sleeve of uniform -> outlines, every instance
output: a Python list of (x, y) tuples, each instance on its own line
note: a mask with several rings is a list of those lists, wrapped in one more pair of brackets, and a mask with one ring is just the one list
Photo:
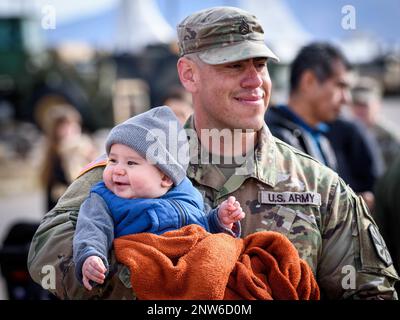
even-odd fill
[(322, 220), (322, 247), (317, 272), (317, 276), (322, 295), (329, 299), (397, 299), (397, 295), (393, 285), (398, 280), (398, 276), (394, 268), (388, 251), (375, 223), (369, 213), (363, 200), (359, 197), (339, 178), (338, 182), (332, 185), (326, 215)]
[(107, 256), (112, 244), (114, 237), (114, 227), (112, 218), (109, 213), (108, 207), (102, 197), (95, 193), (91, 193), (81, 206), (77, 221), (76, 229), (73, 241), (73, 259), (75, 266), (75, 271), (78, 281), (82, 282), (82, 265), (89, 256), (97, 256), (101, 258), (106, 268), (108, 274), (109, 265), (107, 260)]
[(28, 257), (28, 269), (33, 280), (47, 289), (61, 299), (134, 299), (135, 297), (131, 287), (127, 268), (117, 263), (113, 250), (111, 250), (109, 260), (109, 274), (104, 283), (88, 291), (75, 278), (75, 268), (72, 256), (73, 238), (80, 206), (89, 194), (90, 188), (102, 178), (103, 167), (98, 167), (89, 171), (73, 182), (54, 208), (44, 216), (39, 227), (32, 240)]

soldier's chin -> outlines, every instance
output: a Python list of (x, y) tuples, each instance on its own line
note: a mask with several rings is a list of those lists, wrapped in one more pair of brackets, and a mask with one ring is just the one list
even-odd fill
[(246, 129), (248, 130), (252, 130), (257, 131), (261, 130), (264, 124), (264, 118), (260, 119), (257, 123), (255, 123), (251, 126), (248, 128)]

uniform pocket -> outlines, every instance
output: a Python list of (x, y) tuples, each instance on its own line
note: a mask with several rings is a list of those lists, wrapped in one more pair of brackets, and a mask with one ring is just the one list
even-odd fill
[(268, 214), (264, 216), (262, 222), (267, 230), (274, 231), (287, 235), (290, 233), (293, 224), (295, 220), (297, 215), (296, 211), (290, 208), (283, 206), (278, 205), (271, 210)]
[(312, 267), (314, 274), (316, 271), (318, 258), (321, 248), (322, 240), (320, 231), (318, 227), (317, 219), (314, 214), (314, 210), (310, 208), (310, 210), (305, 212), (303, 206), (301, 212), (298, 206), (289, 207), (285, 206), (276, 206), (270, 211), (267, 220), (265, 214), (262, 222), (267, 230), (279, 232), (287, 237), (297, 249), (300, 257), (308, 262), (308, 264)]
[(281, 233), (287, 235), (290, 233), (297, 233), (301, 230), (311, 230), (311, 229), (315, 232), (318, 228), (317, 222), (315, 217), (313, 213), (308, 214), (304, 212), (294, 208), (290, 208), (285, 206), (277, 206), (277, 210), (271, 219), (262, 222), (268, 226), (268, 230), (280, 232)]

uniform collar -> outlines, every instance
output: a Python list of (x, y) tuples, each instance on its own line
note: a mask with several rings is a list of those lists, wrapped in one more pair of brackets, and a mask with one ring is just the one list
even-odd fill
[[(232, 176), (227, 180), (215, 164), (208, 163), (208, 151), (202, 148), (195, 131), (194, 122), (194, 118), (192, 115), (187, 121), (184, 128), (187, 130), (190, 149), (190, 164), (187, 172), (188, 177), (200, 184), (208, 186), (218, 191), (217, 197), (222, 197), (238, 189), (247, 178), (254, 178), (273, 187), (276, 183), (276, 146), (274, 138), (266, 125), (258, 132), (258, 141), (255, 153), (255, 157), (248, 157), (252, 159), (240, 168), (241, 174)], [(207, 161), (201, 161), (201, 159), (207, 159)]]

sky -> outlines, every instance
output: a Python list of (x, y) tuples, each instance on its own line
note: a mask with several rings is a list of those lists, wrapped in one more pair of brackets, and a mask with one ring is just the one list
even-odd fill
[(285, 0), (301, 21), (305, 29), (309, 31), (318, 37), (325, 37), (330, 34), (340, 36), (346, 36), (348, 32), (337, 22), (342, 20), (343, 15), (341, 10), (343, 6), (350, 5), (354, 7), (356, 19), (356, 30), (382, 37), (389, 41), (400, 40), (400, 5), (400, 0), (333, 0), (329, 1), (307, 0), (300, 1), (296, 0)]
[[(400, 40), (400, 0), (331, 0), (327, 1), (315, 0), (281, 0), (285, 2), (307, 31), (319, 38), (325, 38), (330, 35), (343, 37), (347, 36), (349, 32), (343, 29), (340, 23), (343, 17), (342, 8), (347, 5), (353, 6), (355, 10), (356, 22), (356, 31), (372, 34), (382, 37), (389, 41)], [(174, 26), (184, 17), (194, 11), (200, 9), (218, 5), (230, 5), (235, 6), (240, 5), (241, 1), (237, 0), (228, 1), (224, 0), (203, 0), (199, 1), (191, 0), (156, 0), (160, 8), (164, 14), (168, 22)]]
[[(315, 0), (269, 0), (270, 1), (284, 1), (304, 28), (308, 32), (318, 39), (346, 38), (356, 33), (363, 33), (375, 36), (388, 43), (400, 42), (400, 0), (331, 0), (327, 1)], [(87, 35), (88, 37), (110, 39), (111, 35), (110, 24), (115, 21), (119, 0), (5, 0), (0, 0), (0, 12), (8, 7), (18, 6), (22, 3), (37, 7), (40, 15), (40, 9), (47, 5), (55, 6), (57, 16), (57, 23), (61, 30), (46, 33), (50, 40), (66, 36), (61, 27), (67, 24), (72, 28), (70, 34), (74, 34), (77, 38)], [(192, 12), (208, 7), (224, 5), (240, 6), (241, 0), (154, 0), (159, 7), (162, 14), (172, 28), (187, 15)], [(341, 24), (343, 17), (342, 8), (346, 5), (350, 5), (355, 9), (356, 26), (355, 30), (345, 30)], [(85, 35), (81, 33), (88, 24), (98, 35), (90, 34), (89, 30)], [(267, 0), (259, 0), (265, 2)]]
[[(328, 1), (314, 0), (281, 0), (285, 1), (299, 19), (306, 29), (312, 33), (322, 37), (328, 34), (345, 34), (345, 30), (340, 27), (340, 21), (343, 15), (341, 11), (342, 7), (346, 5), (350, 5), (354, 7), (356, 11), (357, 23), (357, 28), (378, 34), (389, 39), (400, 39), (400, 1), (398, 0), (332, 0)], [(1, 3), (18, 4), (20, 2), (27, 2), (36, 4), (39, 8), (45, 5), (54, 5), (57, 10), (57, 21), (62, 24), (62, 23), (79, 19), (83, 17), (94, 16), (110, 9), (115, 8), (119, 0), (29, 0), (2, 0)], [(204, 8), (221, 5), (225, 5), (240, 6), (241, 0), (155, 0), (167, 21), (174, 27), (183, 18), (190, 13)]]

